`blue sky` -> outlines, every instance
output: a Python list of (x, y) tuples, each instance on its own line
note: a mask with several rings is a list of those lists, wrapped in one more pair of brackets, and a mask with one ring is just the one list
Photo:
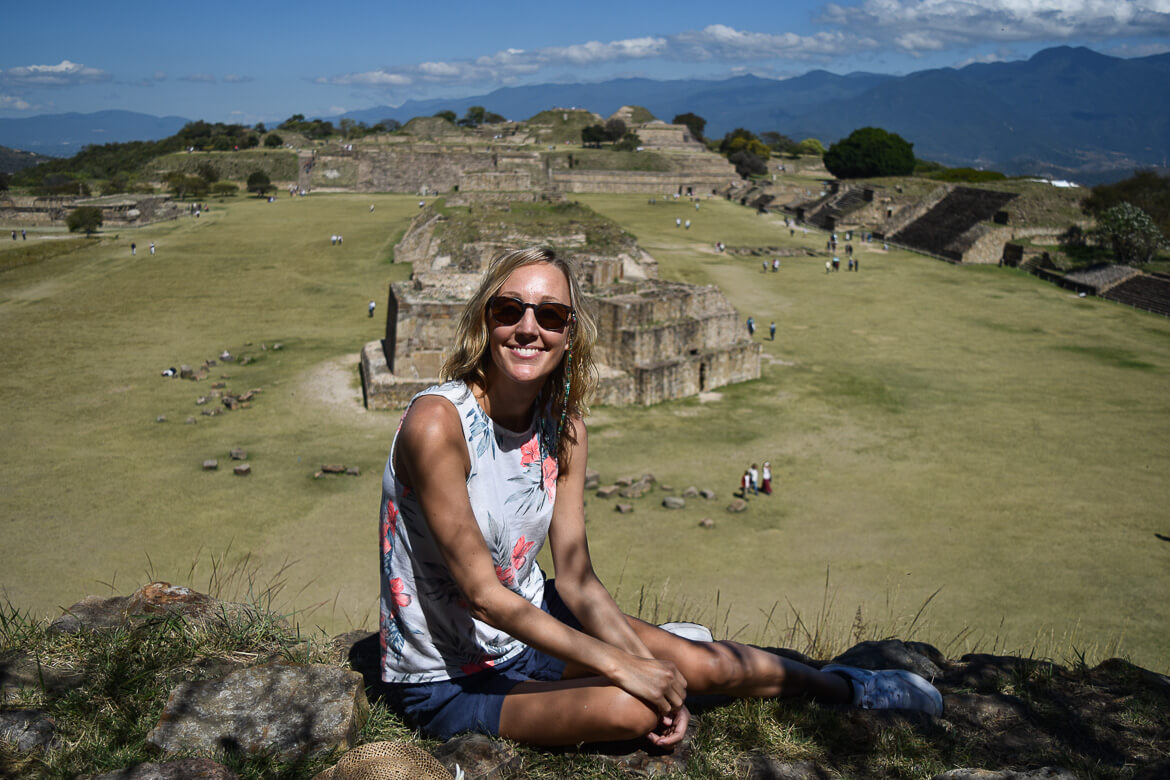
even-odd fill
[(1053, 45), (1082, 45), (1112, 56), (1131, 57), (1170, 52), (1170, 0), (793, 0), (785, 4), (746, 0), (727, 6), (709, 1), (552, 3), (548, 2), (354, 2), (333, 4), (290, 2), (102, 3), (65, 1), (50, 3), (10, 3), (0, 16), (4, 30), (0, 52), (0, 118), (117, 109), (248, 124), (281, 120), (296, 112), (319, 117), (419, 98), (477, 95), (502, 86), (532, 83), (597, 81), (623, 76), (721, 78), (746, 73), (782, 79), (819, 68), (842, 74), (858, 70), (899, 74), (935, 67), (956, 67), (976, 61), (1018, 60)]

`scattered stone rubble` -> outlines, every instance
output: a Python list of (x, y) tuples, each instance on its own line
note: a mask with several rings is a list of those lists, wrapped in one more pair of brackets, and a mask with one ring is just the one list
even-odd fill
[[(854, 755), (882, 754), (883, 735), (893, 728), (910, 729), (921, 740), (962, 749), (976, 764), (935, 775), (935, 780), (1070, 780), (1080, 775), (1059, 763), (1096, 767), (1105, 774), (1154, 780), (1170, 773), (1170, 678), (1113, 658), (1091, 668), (1069, 669), (1042, 660), (974, 653), (952, 661), (928, 643), (885, 640), (860, 643), (831, 661), (869, 668), (903, 668), (930, 677), (944, 695), (944, 715), (938, 719), (917, 712), (869, 711), (827, 707), (825, 728), (839, 729)], [(202, 667), (172, 689), (161, 715), (145, 739), (159, 752), (159, 762), (128, 767), (100, 778), (144, 778), (235, 777), (219, 760), (227, 748), (295, 757), (326, 749), (346, 750), (354, 746), (369, 709), (367, 695), (376, 696), (380, 664), (377, 632), (353, 631), (333, 639), (336, 663), (298, 664), (257, 657), (252, 664), (236, 659)], [(70, 632), (123, 630), (169, 613), (193, 622), (238, 621), (253, 609), (156, 581), (127, 597), (86, 597), (53, 622), (50, 630)], [(0, 656), (0, 739), (19, 752), (59, 750), (54, 721), (42, 710), (9, 706), (29, 687), (49, 698), (63, 696), (87, 683), (85, 670), (57, 669), (18, 649)], [(712, 703), (695, 703), (688, 738), (666, 755), (634, 743), (580, 747), (580, 752), (594, 754), (620, 776), (639, 777), (686, 772), (695, 752), (691, 738)], [(431, 751), (454, 776), (456, 763), (470, 778), (525, 777), (522, 753), (507, 743), (477, 735), (460, 735)], [(748, 750), (738, 759), (735, 776), (751, 778), (826, 778), (840, 775), (835, 767)], [(789, 650), (763, 648), (817, 667), (824, 663)]]

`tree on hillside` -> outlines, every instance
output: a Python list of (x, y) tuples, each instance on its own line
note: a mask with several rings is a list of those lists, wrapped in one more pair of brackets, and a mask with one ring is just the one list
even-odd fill
[(1158, 250), (1165, 242), (1165, 238), (1153, 221), (1143, 210), (1126, 201), (1105, 211), (1098, 219), (1097, 226), (1091, 233), (1097, 240), (1110, 246), (1117, 263), (1142, 264), (1152, 261)]
[(706, 125), (706, 120), (702, 117), (690, 112), (676, 115), (672, 120), (672, 124), (679, 125), (679, 124), (686, 125), (694, 139), (700, 142), (704, 140), (704, 132)]
[(265, 137), (264, 144), (265, 148), (278, 148), (282, 146), (284, 142), (282, 137), (275, 133), (270, 133)]
[(450, 110), (444, 110), (435, 113), (433, 116), (439, 118), (447, 120), (448, 122), (455, 123), (457, 119), (455, 112)]
[(603, 126), (599, 124), (583, 127), (581, 133), (582, 145), (586, 147), (600, 148), (602, 144), (610, 139)]
[(615, 143), (613, 147), (614, 151), (636, 151), (641, 145), (641, 139), (634, 131), (627, 131), (620, 140)]
[(395, 132), (401, 129), (402, 125), (398, 120), (391, 118), (387, 118), (378, 122), (375, 127), (385, 132)]
[(762, 161), (769, 159), (772, 151), (752, 132), (743, 128), (738, 128), (726, 134), (720, 143), (719, 151), (730, 159), (731, 156), (741, 151), (746, 151)]
[(504, 117), (493, 112), (489, 112), (482, 106), (471, 106), (457, 124), (461, 126), (473, 127), (477, 127), (484, 124), (495, 124), (507, 121)]
[(627, 134), (627, 127), (623, 120), (615, 117), (610, 119), (606, 122), (604, 127), (608, 140), (616, 143), (622, 139)]
[(854, 131), (845, 139), (832, 144), (824, 156), (824, 165), (831, 174), (840, 179), (908, 175), (913, 172), (915, 163), (912, 145), (897, 135), (880, 128), (866, 127)]
[(821, 157), (825, 154), (826, 150), (822, 142), (818, 139), (809, 137), (801, 141), (799, 145), (799, 154), (806, 155), (812, 155)]
[(767, 131), (760, 134), (760, 139), (772, 152), (779, 154), (799, 155), (800, 151), (800, 145), (790, 138), (778, 132), (772, 131)]
[(178, 200), (187, 197), (199, 198), (205, 196), (209, 189), (209, 183), (199, 176), (186, 174), (181, 171), (172, 171), (164, 176), (164, 181)]
[(219, 180), (219, 173), (210, 163), (205, 161), (198, 165), (196, 171), (197, 175), (209, 185), (213, 184)]
[(9, 174), (5, 172), (0, 172), (0, 191), (7, 191), (9, 188)]
[(767, 165), (765, 161), (752, 152), (741, 148), (731, 154), (728, 158), (730, 162), (734, 165), (738, 174), (745, 179), (754, 176), (761, 176), (767, 174)]
[(267, 130), (263, 122), (260, 122), (255, 125), (254, 130), (258, 133), (265, 134)]
[(257, 193), (258, 197), (262, 197), (269, 191), (275, 189), (266, 173), (258, 170), (253, 172), (249, 175), (246, 184), (247, 191)]
[(1137, 171), (1131, 178), (1112, 184), (1104, 184), (1093, 187), (1091, 193), (1084, 201), (1083, 208), (1086, 214), (1099, 217), (1111, 208), (1123, 202), (1127, 202), (1146, 212), (1164, 235), (1170, 236), (1170, 176), (1163, 176), (1152, 170)]
[(101, 208), (94, 206), (82, 206), (73, 210), (67, 215), (66, 222), (70, 232), (84, 232), (86, 236), (91, 236), (104, 223)]

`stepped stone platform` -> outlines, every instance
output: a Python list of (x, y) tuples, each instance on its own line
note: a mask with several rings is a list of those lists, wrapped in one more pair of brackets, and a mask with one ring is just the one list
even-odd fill
[(1102, 292), (1101, 297), (1164, 316), (1170, 317), (1170, 277), (1160, 274), (1136, 274)]
[[(555, 233), (546, 221), (542, 235), (517, 233), (526, 220), (494, 226), (489, 214), (447, 215), (434, 208), (420, 213), (395, 250), (395, 260), (413, 263), (411, 280), (390, 285), (387, 302), (385, 338), (365, 344), (361, 358), (364, 401), (370, 409), (401, 409), (417, 392), (435, 383), (454, 337), (456, 325), (466, 300), (470, 298), (490, 260), (501, 250), (530, 245), (548, 245), (578, 265), (586, 300), (596, 313), (599, 334), (596, 353), (600, 383), (594, 402), (610, 405), (647, 405), (688, 396), (733, 383), (760, 377), (760, 345), (748, 339), (737, 313), (718, 288), (657, 280), (657, 263), (620, 231), (604, 247), (602, 218), (588, 211), (594, 222), (584, 221), (584, 208), (571, 203), (566, 208), (543, 207), (570, 219)], [(451, 233), (462, 239), (450, 244)]]
[(892, 235), (891, 240), (904, 246), (954, 262), (963, 262), (965, 254), (986, 236), (991, 242), (992, 229), (982, 223), (991, 221), (1006, 224), (1007, 215), (1002, 210), (1005, 205), (1018, 196), (1014, 193), (963, 187), (956, 187), (925, 213)]

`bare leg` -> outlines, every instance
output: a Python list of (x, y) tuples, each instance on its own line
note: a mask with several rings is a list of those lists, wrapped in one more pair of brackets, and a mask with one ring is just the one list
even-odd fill
[[(642, 620), (627, 615), (629, 622), (654, 656), (674, 662), (687, 681), (687, 693), (769, 698), (793, 696), (805, 696), (832, 703), (849, 703), (852, 697), (851, 685), (839, 675), (822, 672), (805, 664), (733, 641), (695, 642), (676, 636)], [(587, 674), (585, 670), (570, 665), (563, 674), (566, 679)]]
[(500, 718), (500, 735), (523, 743), (537, 745), (570, 745), (588, 742), (622, 741), (640, 738), (654, 729), (659, 723), (659, 715), (646, 704), (600, 677), (587, 677), (555, 682), (532, 681), (519, 684), (505, 697)]
[[(518, 685), (505, 697), (500, 719), (500, 736), (533, 745), (568, 745), (590, 742), (636, 739), (650, 733), (659, 723), (659, 715), (642, 701), (580, 667), (569, 664), (560, 682), (531, 681)], [(736, 642), (694, 642), (676, 636), (643, 621), (626, 616), (654, 657), (673, 661), (687, 680), (688, 693), (754, 697), (804, 696), (831, 703), (848, 703), (851, 698), (851, 685), (839, 675), (823, 673), (807, 665)]]

